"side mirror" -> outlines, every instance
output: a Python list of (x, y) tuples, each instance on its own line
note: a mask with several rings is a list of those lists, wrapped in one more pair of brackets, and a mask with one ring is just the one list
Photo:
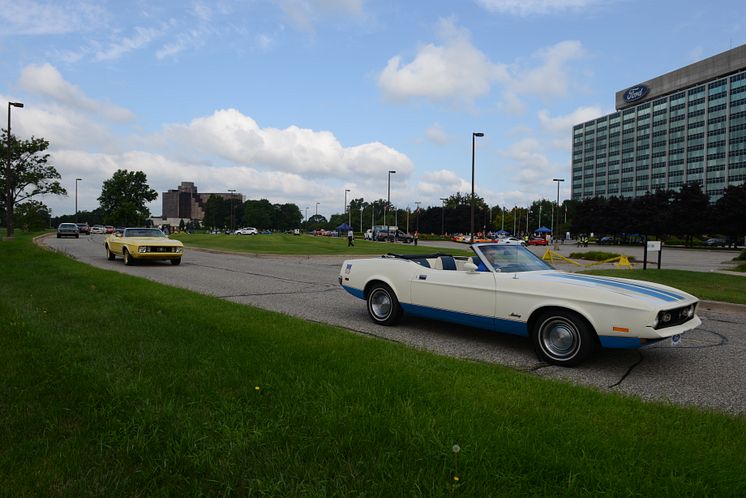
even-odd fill
[(471, 262), (467, 262), (464, 264), (464, 268), (467, 272), (471, 273), (475, 273), (477, 270), (477, 265)]

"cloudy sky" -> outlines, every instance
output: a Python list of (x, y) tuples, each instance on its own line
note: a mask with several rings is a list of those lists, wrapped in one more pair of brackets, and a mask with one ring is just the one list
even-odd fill
[[(612, 112), (615, 92), (746, 42), (746, 2), (740, 1), (560, 0), (254, 0), (154, 1), (0, 0), (0, 105), (19, 100), (26, 108), (12, 110), (12, 131), (20, 137), (44, 137), (51, 141), (50, 153), (69, 195), (42, 199), (56, 215), (74, 212), (75, 177), (80, 178), (78, 201), (80, 210), (95, 210), (102, 183), (118, 169), (143, 170), (158, 193), (175, 188), (183, 181), (193, 181), (201, 192), (223, 192), (234, 188), (249, 198), (292, 203), (326, 216), (344, 211), (344, 189), (350, 190), (349, 198), (386, 199), (388, 174), (391, 169), (391, 201), (400, 208), (441, 204), (439, 198), (471, 190), (472, 132), (484, 132), (476, 147), (476, 192), (491, 204), (525, 206), (535, 199), (556, 197), (555, 177), (570, 178), (571, 125)], [(160, 198), (149, 206), (153, 215), (161, 215)], [(563, 198), (569, 195), (569, 180), (560, 191)]]

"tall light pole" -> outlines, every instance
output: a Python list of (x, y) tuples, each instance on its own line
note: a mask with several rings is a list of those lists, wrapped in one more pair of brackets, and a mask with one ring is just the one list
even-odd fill
[(78, 182), (83, 180), (80, 178), (75, 178), (75, 221), (77, 224), (78, 220)]
[(441, 235), (443, 238), (445, 233), (444, 228), (444, 219), (445, 207), (445, 203), (447, 200), (447, 198), (439, 198), (442, 202), (442, 211), (441, 230)]
[(315, 211), (316, 218), (318, 215), (318, 207), (320, 203), (321, 202), (316, 202), (316, 213)]
[(347, 193), (350, 192), (350, 189), (345, 189), (345, 199), (344, 212), (346, 213), (349, 211), (350, 215), (348, 218), (348, 225), (351, 225), (351, 211), (352, 210), (348, 210), (347, 199)]
[[(557, 208), (556, 210), (557, 214), (557, 228), (559, 224), (559, 194), (560, 182), (564, 182), (565, 180), (566, 179), (554, 178), (553, 181), (558, 183), (557, 184), (557, 204), (556, 202)], [(554, 240), (556, 240), (557, 234), (555, 233), (554, 216), (553, 214), (552, 219), (552, 236)]]
[(308, 225), (308, 214), (307, 214), (309, 207), (305, 207), (305, 218), (306, 228)]
[(360, 231), (362, 234), (363, 230), (363, 214), (364, 208), (362, 204), (361, 203), (360, 210)]
[(230, 214), (230, 228), (231, 232), (233, 232), (234, 226), (234, 195), (236, 191), (235, 189), (228, 189), (228, 192), (231, 193), (230, 200), (231, 206), (230, 204), (231, 209)]
[(421, 201), (415, 201), (416, 206), (416, 231), (419, 232), (419, 207), (421, 203)]
[(475, 179), (475, 137), (483, 137), (485, 133), (479, 132), (472, 132), (472, 162), (471, 195), (471, 222), (470, 226), (471, 232), (471, 242), (474, 243), (474, 220), (475, 198), (475, 191), (474, 187)]
[(11, 141), (11, 107), (23, 108), (25, 104), (18, 102), (8, 102), (8, 118), (7, 133), (6, 174), (5, 178), (6, 182), (6, 239), (13, 239), (13, 188), (12, 169), (11, 164), (12, 160)]
[(387, 225), (386, 215), (390, 204), (390, 194), (391, 174), (395, 174), (397, 172), (394, 170), (389, 170), (388, 173), (388, 181), (387, 200), (387, 204), (384, 208), (384, 225)]

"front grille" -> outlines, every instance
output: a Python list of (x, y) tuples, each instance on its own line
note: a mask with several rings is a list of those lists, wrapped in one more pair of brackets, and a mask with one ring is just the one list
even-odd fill
[(657, 325), (653, 328), (658, 329), (665, 328), (679, 325), (693, 319), (696, 304), (686, 306), (669, 310), (660, 311), (657, 316)]

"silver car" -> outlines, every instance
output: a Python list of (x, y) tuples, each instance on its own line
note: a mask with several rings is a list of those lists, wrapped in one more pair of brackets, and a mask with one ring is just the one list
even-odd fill
[(66, 236), (71, 236), (79, 239), (79, 230), (78, 226), (74, 223), (61, 223), (57, 229), (57, 239)]

